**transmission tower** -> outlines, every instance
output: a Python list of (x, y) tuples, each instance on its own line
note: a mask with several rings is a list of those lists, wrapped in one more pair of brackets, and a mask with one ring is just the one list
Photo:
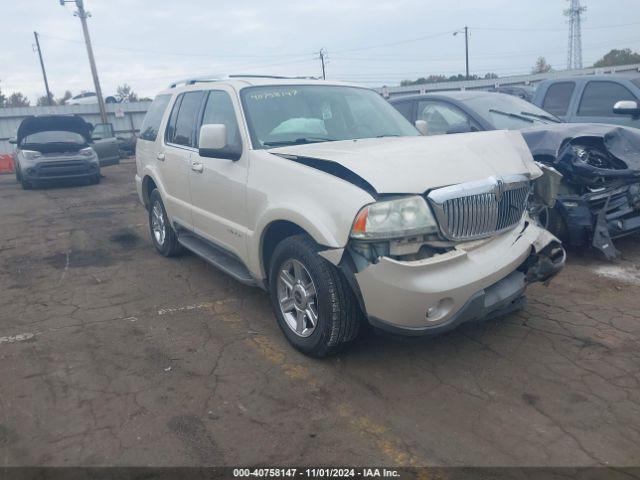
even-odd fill
[(567, 69), (581, 69), (583, 65), (582, 60), (581, 31), (581, 25), (582, 15), (586, 10), (586, 6), (580, 6), (580, 0), (566, 0), (570, 2), (570, 8), (564, 11), (564, 15), (568, 17), (569, 28), (568, 41)]

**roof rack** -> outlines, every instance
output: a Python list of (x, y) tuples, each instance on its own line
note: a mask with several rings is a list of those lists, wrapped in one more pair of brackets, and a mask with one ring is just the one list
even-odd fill
[(228, 75), (229, 78), (255, 78), (278, 79), (286, 79), (299, 80), (304, 79), (315, 80), (319, 79), (318, 77), (308, 76), (298, 76), (294, 77), (288, 76), (263, 75), (255, 74), (234, 74), (232, 75)]
[(215, 77), (196, 77), (184, 79), (173, 82), (169, 85), (169, 88), (174, 88), (180, 85), (192, 85), (196, 83), (204, 83), (215, 82), (224, 80), (224, 78), (216, 76)]

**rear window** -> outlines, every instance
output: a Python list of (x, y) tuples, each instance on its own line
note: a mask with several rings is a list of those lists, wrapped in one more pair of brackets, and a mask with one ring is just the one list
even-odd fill
[(560, 82), (552, 84), (548, 89), (541, 108), (557, 116), (562, 116), (566, 115), (575, 86), (575, 82)]
[(171, 94), (156, 95), (156, 97), (148, 109), (141, 128), (140, 138), (149, 141), (156, 141), (157, 136), (164, 113), (171, 97)]
[(178, 98), (174, 105), (167, 129), (165, 138), (168, 143), (191, 147), (195, 146), (195, 127), (197, 120), (197, 115), (201, 108), (204, 92), (200, 91), (190, 92), (181, 94), (181, 98)]

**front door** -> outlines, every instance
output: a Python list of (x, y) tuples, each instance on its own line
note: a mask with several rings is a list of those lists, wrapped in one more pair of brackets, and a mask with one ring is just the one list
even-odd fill
[[(245, 194), (248, 171), (248, 155), (243, 155), (236, 161), (225, 158), (200, 157), (196, 150), (191, 157), (190, 182), (194, 230), (201, 236), (243, 258), (245, 257), (246, 225), (246, 203)], [(243, 142), (238, 125), (236, 111), (230, 92), (223, 90), (211, 90), (208, 95), (200, 124), (224, 124), (227, 128), (227, 145), (239, 147)]]

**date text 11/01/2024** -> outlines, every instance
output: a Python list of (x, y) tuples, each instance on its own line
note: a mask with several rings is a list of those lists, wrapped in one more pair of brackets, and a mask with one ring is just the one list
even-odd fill
[(255, 468), (253, 469), (234, 469), (233, 474), (234, 478), (250, 477), (279, 478), (287, 477), (291, 478), (295, 477), (314, 478), (354, 478), (358, 477), (369, 478), (392, 478), (400, 476), (400, 472), (394, 469), (380, 468), (307, 468), (303, 469), (291, 468)]

